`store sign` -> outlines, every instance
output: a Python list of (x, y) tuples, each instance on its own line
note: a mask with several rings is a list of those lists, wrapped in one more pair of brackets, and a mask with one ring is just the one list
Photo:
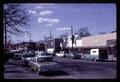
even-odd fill
[(99, 49), (91, 49), (90, 54), (93, 55), (99, 55)]
[(116, 40), (114, 39), (112, 40), (107, 40), (107, 46), (112, 46), (116, 45)]

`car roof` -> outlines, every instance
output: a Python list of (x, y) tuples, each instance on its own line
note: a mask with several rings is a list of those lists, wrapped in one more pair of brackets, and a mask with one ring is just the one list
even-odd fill
[(53, 56), (41, 55), (36, 55), (36, 57), (51, 57)]

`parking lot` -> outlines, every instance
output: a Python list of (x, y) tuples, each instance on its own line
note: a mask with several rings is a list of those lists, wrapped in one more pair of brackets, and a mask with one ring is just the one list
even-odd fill
[(35, 74), (37, 73), (33, 71), (28, 67), (22, 65), (22, 61), (20, 60), (9, 60), (6, 64), (5, 62), (4, 69), (4, 79), (116, 79), (116, 62), (102, 62), (86, 61), (78, 59), (72, 59), (64, 58), (54, 57), (54, 61), (60, 64), (61, 68), (61, 70), (60, 71), (48, 72), (43, 73), (39, 75)]

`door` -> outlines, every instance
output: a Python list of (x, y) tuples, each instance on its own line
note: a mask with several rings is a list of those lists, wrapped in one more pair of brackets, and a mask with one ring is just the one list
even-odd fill
[(107, 50), (100, 50), (99, 53), (99, 59), (101, 60), (108, 59), (108, 55)]

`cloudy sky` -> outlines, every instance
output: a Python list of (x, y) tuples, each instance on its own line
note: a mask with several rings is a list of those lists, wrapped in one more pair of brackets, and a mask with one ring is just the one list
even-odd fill
[[(31, 25), (29, 29), (26, 30), (29, 31), (32, 33), (32, 40), (35, 41), (43, 40), (43, 37), (46, 36), (46, 37), (49, 36), (49, 31), (51, 31), (53, 37), (58, 37), (62, 34), (64, 33), (68, 33), (70, 36), (70, 27), (73, 26), (75, 32), (82, 27), (86, 27), (87, 26), (91, 34), (97, 34), (100, 32), (109, 32), (115, 29), (116, 27), (116, 5), (114, 4), (56, 4), (52, 4), (48, 3), (50, 4), (22, 4), (22, 5), (25, 9), (28, 14), (31, 15), (30, 21), (29, 21)], [(11, 37), (14, 42), (27, 41), (29, 41), (29, 37), (27, 33), (23, 36), (13, 36)]]

